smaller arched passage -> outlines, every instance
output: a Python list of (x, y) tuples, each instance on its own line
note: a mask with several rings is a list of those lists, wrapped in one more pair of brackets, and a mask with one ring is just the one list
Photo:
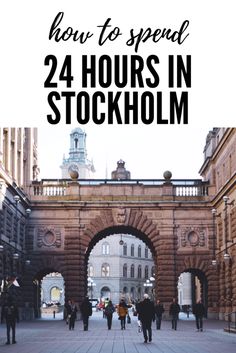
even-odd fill
[[(202, 270), (194, 268), (187, 268), (179, 275), (178, 279), (178, 299), (180, 306), (181, 304), (183, 311), (185, 306), (190, 305), (192, 308), (196, 303), (197, 301), (201, 299), (207, 311), (208, 307), (208, 282), (207, 278), (205, 274)], [(184, 274), (189, 274), (189, 276), (184, 276)]]
[(56, 315), (62, 318), (62, 315), (58, 315), (59, 313), (63, 313), (64, 308), (65, 294), (64, 284), (64, 280), (61, 274), (56, 271), (55, 268), (50, 267), (39, 270), (35, 275), (33, 281), (33, 290), (34, 296), (33, 300), (34, 318), (45, 317), (54, 319)]

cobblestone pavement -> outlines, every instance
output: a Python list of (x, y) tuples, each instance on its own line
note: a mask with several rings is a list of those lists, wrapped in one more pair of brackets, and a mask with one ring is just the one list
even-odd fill
[(106, 353), (150, 353), (154, 352), (171, 353), (206, 353), (210, 352), (219, 353), (225, 352), (230, 353), (236, 352), (236, 334), (230, 334), (223, 331), (224, 323), (220, 321), (210, 320), (204, 320), (204, 332), (196, 332), (194, 319), (183, 317), (178, 322), (177, 332), (172, 330), (170, 321), (163, 321), (161, 330), (156, 330), (153, 323), (153, 339), (151, 343), (143, 344), (143, 333), (138, 333), (137, 318), (133, 316), (131, 324), (126, 324), (126, 330), (121, 330), (119, 321), (116, 314), (114, 313), (112, 329), (107, 331), (106, 320), (102, 318), (102, 313), (93, 313), (92, 319), (90, 317), (89, 330), (84, 332), (82, 326), (82, 321), (76, 321), (74, 332), (69, 330), (64, 320), (37, 320), (30, 322), (20, 322), (17, 326), (16, 339), (18, 344), (5, 345), (6, 337), (6, 331), (5, 324), (0, 325), (0, 352), (36, 353), (97, 353), (101, 352)]

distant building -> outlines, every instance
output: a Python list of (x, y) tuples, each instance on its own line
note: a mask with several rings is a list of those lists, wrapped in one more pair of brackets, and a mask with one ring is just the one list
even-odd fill
[(150, 277), (154, 277), (155, 273), (154, 264), (151, 252), (145, 244), (139, 239), (133, 236), (127, 234), (115, 235), (111, 235), (102, 240), (97, 243), (90, 254), (88, 268), (88, 275), (91, 279), (88, 288), (88, 293), (90, 297), (101, 299), (110, 298), (114, 303), (118, 303), (121, 297), (126, 297), (127, 300), (133, 300), (142, 298), (144, 293), (148, 291), (153, 296), (152, 283), (148, 287), (144, 286), (147, 280), (150, 281)]

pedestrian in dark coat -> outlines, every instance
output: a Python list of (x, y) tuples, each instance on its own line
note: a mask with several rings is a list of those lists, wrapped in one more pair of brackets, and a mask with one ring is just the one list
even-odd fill
[(86, 331), (88, 330), (89, 316), (93, 315), (92, 314), (92, 305), (89, 301), (88, 297), (85, 297), (85, 298), (81, 304), (80, 307), (80, 309), (82, 316), (84, 328), (84, 331)]
[(193, 309), (193, 314), (195, 315), (197, 331), (203, 331), (203, 318), (206, 314), (206, 311), (204, 306), (201, 301), (200, 299), (194, 306)]
[(164, 309), (163, 304), (161, 304), (159, 299), (158, 299), (155, 306), (155, 310), (156, 324), (156, 329), (159, 330), (160, 330), (161, 327), (162, 315), (164, 313)]
[(111, 329), (113, 314), (115, 310), (115, 309), (111, 300), (110, 300), (105, 308), (105, 315), (107, 319), (107, 323), (108, 329), (109, 330)]
[(175, 298), (173, 298), (172, 304), (170, 305), (169, 312), (170, 317), (171, 315), (172, 321), (172, 329), (177, 330), (177, 324), (178, 316), (180, 311), (180, 307), (178, 303), (177, 303)]
[(154, 304), (149, 298), (148, 294), (144, 294), (144, 299), (141, 303), (140, 301), (139, 309), (139, 313), (142, 326), (143, 333), (144, 339), (144, 343), (147, 343), (147, 341), (151, 342), (152, 340), (152, 331), (151, 324), (152, 326), (152, 321), (155, 321), (155, 311)]
[(7, 340), (6, 344), (10, 344), (10, 332), (12, 329), (12, 344), (15, 344), (16, 342), (15, 338), (16, 328), (16, 322), (19, 322), (19, 315), (17, 306), (13, 302), (12, 298), (11, 297), (7, 295), (5, 301), (5, 302), (2, 308), (1, 317), (1, 323), (3, 323), (5, 319), (7, 331)]
[(77, 306), (76, 306), (74, 301), (72, 299), (67, 307), (68, 318), (69, 330), (74, 330), (75, 321), (77, 316), (77, 310), (78, 312)]

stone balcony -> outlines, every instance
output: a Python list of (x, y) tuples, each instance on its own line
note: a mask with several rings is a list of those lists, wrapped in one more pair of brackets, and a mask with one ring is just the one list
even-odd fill
[(28, 194), (31, 200), (36, 202), (41, 200), (62, 201), (93, 202), (99, 202), (103, 201), (108, 202), (124, 202), (142, 202), (181, 201), (209, 201), (208, 190), (208, 183), (199, 179), (187, 180), (174, 180), (168, 181), (164, 179), (133, 179), (125, 180), (103, 179), (81, 179), (74, 181), (70, 179), (42, 179), (44, 180), (32, 182), (28, 189)]

